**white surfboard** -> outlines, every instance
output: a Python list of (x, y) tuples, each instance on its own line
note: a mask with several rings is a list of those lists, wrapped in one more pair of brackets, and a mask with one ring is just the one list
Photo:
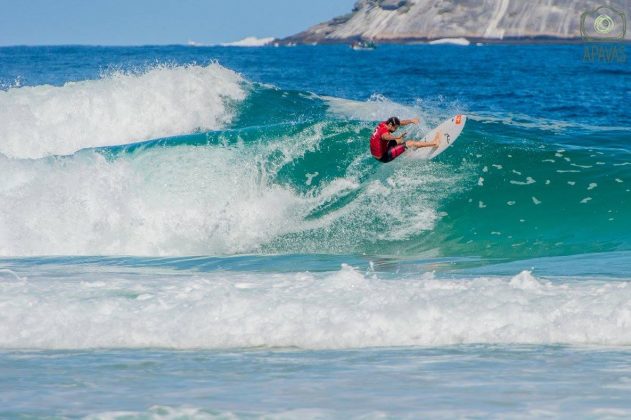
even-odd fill
[(413, 159), (431, 159), (437, 156), (447, 149), (458, 137), (461, 133), (466, 122), (466, 116), (462, 114), (459, 114), (441, 123), (439, 126), (432, 130), (423, 137), (422, 141), (427, 142), (431, 142), (438, 131), (440, 138), (440, 143), (438, 147), (424, 147), (416, 149), (409, 148), (403, 156)]

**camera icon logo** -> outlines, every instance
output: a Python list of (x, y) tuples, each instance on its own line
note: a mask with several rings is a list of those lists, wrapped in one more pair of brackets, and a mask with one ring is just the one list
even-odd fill
[(580, 29), (583, 40), (594, 42), (609, 42), (623, 40), (626, 34), (626, 17), (624, 13), (610, 6), (601, 6), (593, 10), (581, 13)]

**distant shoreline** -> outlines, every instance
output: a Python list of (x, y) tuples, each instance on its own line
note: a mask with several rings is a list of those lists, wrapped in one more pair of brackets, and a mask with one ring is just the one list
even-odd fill
[[(425, 38), (421, 37), (417, 38), (375, 39), (369, 40), (377, 44), (398, 45), (421, 45), (428, 44), (434, 41), (465, 38), (472, 44), (480, 43), (485, 44), (510, 45), (547, 44), (555, 45), (576, 44), (614, 44), (618, 43), (629, 44), (631, 40), (626, 39), (604, 42), (600, 42), (586, 41), (580, 37), (568, 38), (549, 36), (507, 37), (500, 39), (494, 38), (472, 37), (465, 37), (460, 36), (456, 37)], [(355, 37), (340, 39), (323, 39), (317, 42), (307, 41), (301, 41), (294, 39), (285, 39), (273, 41), (272, 44), (276, 43), (282, 46), (291, 45), (327, 45), (350, 44), (354, 42), (366, 40)]]
[[(237, 46), (214, 44), (208, 44), (192, 45), (184, 43), (152, 44), (109, 45), (105, 44), (30, 44), (0, 45), (0, 49), (7, 48), (104, 48), (151, 48), (176, 47), (199, 48), (273, 48), (276, 44), (283, 47), (292, 46), (324, 46), (349, 45), (359, 40), (356, 38), (346, 38), (348, 39), (323, 40), (319, 42), (300, 42), (293, 40), (277, 39), (264, 46)], [(490, 45), (576, 45), (627, 44), (631, 43), (630, 39), (603, 42), (586, 41), (581, 38), (542, 37), (507, 37), (503, 39), (494, 39), (474, 37), (454, 37), (453, 39), (465, 38), (473, 45), (478, 43)], [(453, 38), (413, 38), (391, 39), (376, 39), (371, 41), (378, 45), (429, 45), (433, 41), (451, 39)], [(448, 42), (441, 45), (450, 45)]]

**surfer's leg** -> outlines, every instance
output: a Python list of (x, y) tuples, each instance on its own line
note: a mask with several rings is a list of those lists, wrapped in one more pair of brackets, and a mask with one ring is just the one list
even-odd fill
[(422, 147), (427, 144), (424, 142), (411, 140), (407, 140), (409, 141), (406, 141), (407, 146), (414, 149)]
[(407, 147), (403, 144), (400, 144), (388, 147), (387, 151), (384, 155), (380, 160), (381, 162), (385, 163), (389, 162), (393, 160), (405, 152), (406, 148)]
[(398, 144), (392, 140), (388, 146), (387, 150), (384, 155), (378, 160), (383, 163), (387, 163), (393, 160), (404, 152), (405, 152), (406, 148), (405, 144)]
[(430, 142), (426, 142), (410, 140), (406, 141), (407, 146), (410, 147), (414, 148), (427, 147), (437, 147), (440, 143), (440, 137), (441, 133), (440, 132), (436, 132), (434, 139)]
[(390, 155), (391, 159), (392, 160), (404, 153), (406, 149), (406, 145), (404, 144), (400, 144), (388, 149), (388, 154)]

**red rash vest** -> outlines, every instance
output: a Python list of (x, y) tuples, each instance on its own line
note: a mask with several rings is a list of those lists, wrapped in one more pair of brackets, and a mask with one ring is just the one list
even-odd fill
[(383, 135), (390, 132), (385, 121), (379, 124), (376, 128), (370, 139), (370, 150), (372, 155), (379, 159), (386, 153), (388, 141), (381, 139)]

